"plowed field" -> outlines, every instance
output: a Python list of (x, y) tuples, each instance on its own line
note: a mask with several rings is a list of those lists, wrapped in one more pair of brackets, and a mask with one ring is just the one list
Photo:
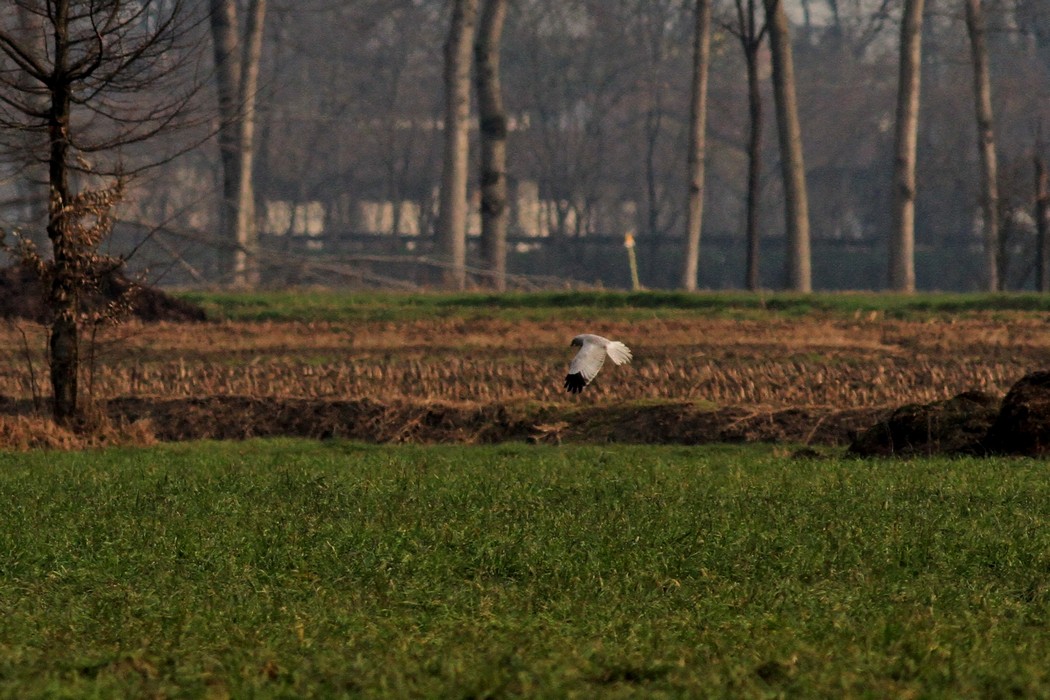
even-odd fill
[[(720, 439), (766, 439), (839, 444), (886, 409), (905, 403), (935, 401), (969, 389), (1002, 394), (1026, 372), (1050, 366), (1050, 324), (1035, 314), (984, 312), (918, 321), (892, 320), (874, 312), (847, 317), (740, 320), (707, 317), (621, 321), (523, 320), (453, 318), (400, 321), (292, 322), (129, 323), (88, 337), (84, 345), (83, 391), (118, 423), (148, 420), (157, 438), (228, 437), (269, 434), (342, 435), (386, 441), (491, 441), (520, 438), (692, 442)], [(5, 421), (45, 405), (44, 330), (28, 323), (6, 323), (0, 330), (0, 383)], [(572, 397), (561, 386), (573, 350), (568, 341), (579, 332), (594, 332), (624, 341), (634, 351), (634, 363), (619, 368), (609, 363), (581, 396)]]

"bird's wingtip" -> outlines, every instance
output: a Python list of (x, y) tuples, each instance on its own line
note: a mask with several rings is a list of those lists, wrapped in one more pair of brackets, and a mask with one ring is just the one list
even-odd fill
[(609, 344), (607, 350), (610, 357), (617, 366), (625, 363), (630, 363), (633, 358), (631, 350), (627, 346), (617, 341)]

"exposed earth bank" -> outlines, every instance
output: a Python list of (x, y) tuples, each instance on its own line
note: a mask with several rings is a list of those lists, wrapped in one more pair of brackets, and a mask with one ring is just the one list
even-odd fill
[(496, 443), (504, 441), (669, 444), (741, 443), (758, 441), (807, 446), (848, 446), (847, 453), (859, 457), (1012, 454), (1039, 456), (1050, 454), (1050, 372), (1035, 372), (1018, 381), (1004, 399), (979, 392), (966, 392), (950, 399), (926, 404), (909, 404), (892, 410), (872, 408), (851, 409), (797, 408), (770, 410), (737, 407), (705, 408), (689, 402), (626, 405), (606, 404), (569, 409), (562, 406), (499, 404), (383, 403), (372, 400), (333, 400), (215, 396), (178, 399), (114, 398), (89, 413), (84, 425), (72, 431), (54, 427), (31, 402), (0, 397), (0, 445), (10, 448), (75, 447), (93, 444), (289, 436), (319, 439), (344, 438), (383, 443)]
[[(345, 438), (382, 443), (496, 443), (505, 441), (670, 444), (736, 443), (757, 441), (812, 445), (848, 445), (855, 435), (885, 415), (885, 410), (866, 408), (851, 410), (800, 408), (769, 410), (735, 407), (711, 409), (684, 402), (643, 405), (599, 405), (570, 409), (560, 406), (500, 404), (480, 405), (307, 399), (211, 396), (180, 399), (114, 398), (99, 411), (91, 412), (81, 433), (103, 443), (292, 436), (320, 439)], [(29, 401), (0, 397), (0, 427), (0, 443), (8, 447), (75, 447), (77, 435), (56, 427), (40, 430), (46, 421)]]

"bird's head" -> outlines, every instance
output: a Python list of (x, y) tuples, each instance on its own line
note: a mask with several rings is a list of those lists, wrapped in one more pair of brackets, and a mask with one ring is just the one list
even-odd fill
[(570, 347), (576, 346), (577, 347), (582, 347), (583, 342), (579, 336), (575, 337), (574, 337), (570, 343)]

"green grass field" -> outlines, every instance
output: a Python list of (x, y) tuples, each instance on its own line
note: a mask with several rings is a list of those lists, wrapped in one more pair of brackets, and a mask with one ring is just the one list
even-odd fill
[(289, 440), (170, 445), (96, 452), (0, 454), (0, 697), (491, 697), (521, 695), (540, 697), (961, 697), (1050, 697), (1050, 463), (1025, 460), (858, 461), (790, 458), (768, 446), (705, 447), (383, 446)]
[(441, 317), (469, 317), (478, 315), (493, 318), (545, 320), (567, 316), (611, 320), (697, 315), (754, 318), (777, 316), (838, 315), (876, 312), (895, 318), (926, 318), (939, 315), (985, 312), (1050, 312), (1050, 297), (1036, 293), (964, 294), (930, 293), (911, 295), (872, 292), (797, 294), (782, 292), (711, 292), (691, 293), (668, 291), (625, 292), (617, 291), (586, 291), (507, 293), (409, 293), (298, 290), (253, 293), (233, 292), (183, 292), (179, 296), (203, 306), (212, 319), (258, 320), (342, 321), (346, 320), (385, 321)]

